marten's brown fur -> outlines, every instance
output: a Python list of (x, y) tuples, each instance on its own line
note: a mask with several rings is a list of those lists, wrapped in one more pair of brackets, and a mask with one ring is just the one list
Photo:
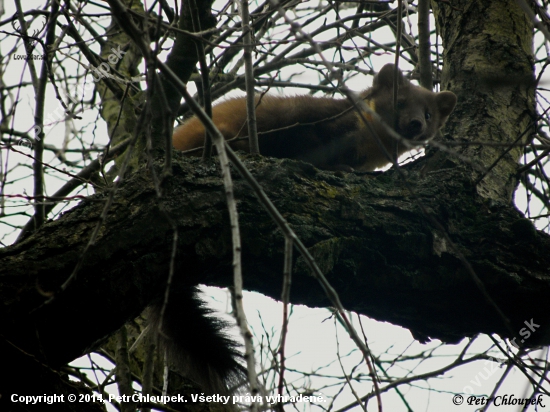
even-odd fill
[[(374, 135), (361, 119), (349, 100), (305, 95), (288, 97), (266, 95), (257, 98), (256, 114), (260, 153), (267, 156), (305, 160), (322, 169), (337, 170), (355, 169), (369, 171), (386, 165), (390, 160), (378, 144)], [(456, 103), (456, 96), (448, 91), (436, 93), (412, 84), (399, 71), (398, 82), (398, 120), (396, 124), (393, 106), (393, 87), (394, 65), (388, 64), (375, 76), (372, 87), (361, 93), (361, 97), (372, 107), (385, 123), (406, 139), (422, 141), (431, 139), (443, 125)], [(226, 139), (235, 139), (231, 146), (235, 149), (248, 151), (248, 141), (245, 137), (248, 133), (246, 105), (245, 97), (229, 99), (213, 107), (213, 121)], [(174, 148), (183, 151), (203, 147), (205, 130), (202, 124), (195, 116), (175, 130), (173, 137)], [(381, 123), (364, 113), (388, 153), (400, 155), (410, 149), (402, 144), (396, 146), (395, 139), (389, 135)], [(193, 153), (200, 156), (201, 150)]]

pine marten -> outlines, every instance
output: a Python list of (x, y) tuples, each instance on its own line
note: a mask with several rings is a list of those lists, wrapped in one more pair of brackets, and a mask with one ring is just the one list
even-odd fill
[[(349, 100), (305, 95), (300, 96), (284, 97), (266, 95), (256, 98), (256, 113), (260, 152), (264, 156), (298, 159), (308, 162), (321, 169), (371, 171), (392, 161), (387, 154), (398, 156), (411, 149), (402, 144), (397, 145), (395, 140), (380, 123), (365, 112), (364, 116), (369, 122), (387, 151), (382, 150), (372, 132), (365, 124)], [(385, 123), (407, 140), (424, 141), (433, 138), (455, 107), (456, 95), (449, 91), (436, 93), (412, 84), (398, 71), (398, 117), (396, 123), (393, 101), (394, 64), (386, 64), (374, 78), (372, 87), (362, 92), (360, 96), (380, 117)], [(246, 101), (244, 97), (229, 99), (213, 107), (212, 120), (227, 140), (236, 139), (231, 144), (232, 148), (248, 151), (248, 140), (244, 137), (248, 135)], [(192, 117), (174, 131), (173, 144), (176, 149), (183, 151), (203, 147), (205, 130), (198, 118)], [(194, 151), (193, 155), (200, 155), (202, 151)]]
[[(337, 170), (354, 169), (368, 171), (386, 165), (390, 160), (380, 148), (372, 132), (365, 125), (349, 100), (308, 96), (278, 97), (267, 95), (257, 99), (257, 121), (261, 154), (272, 157), (302, 159), (322, 169)], [(173, 367), (196, 382), (208, 393), (227, 393), (230, 386), (245, 379), (246, 374), (236, 344), (224, 335), (224, 323), (211, 316), (209, 311), (198, 297), (196, 288), (186, 284), (184, 278), (174, 279), (169, 300), (161, 320), (163, 300), (159, 299), (151, 305), (150, 326), (153, 331), (160, 330), (160, 342)], [(436, 93), (414, 85), (404, 78), (402, 72), (398, 72), (398, 111), (397, 122), (393, 107), (393, 87), (394, 65), (387, 65), (374, 77), (373, 86), (360, 95), (386, 124), (392, 127), (406, 139), (421, 141), (431, 139), (442, 126), (456, 104), (456, 96), (450, 91)], [(213, 121), (227, 140), (247, 136), (247, 119), (245, 98), (233, 98), (213, 107)], [(175, 130), (173, 142), (176, 149), (185, 150), (203, 147), (205, 129), (197, 118), (193, 117)], [(403, 153), (409, 149), (401, 144), (396, 148), (396, 142), (385, 130), (380, 122), (365, 112), (364, 117), (369, 121), (388, 153), (392, 155)], [(234, 149), (248, 150), (248, 139), (236, 139), (231, 144)]]

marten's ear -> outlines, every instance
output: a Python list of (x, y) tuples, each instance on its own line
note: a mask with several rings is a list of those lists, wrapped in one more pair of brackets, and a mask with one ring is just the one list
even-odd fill
[(455, 94), (449, 91), (444, 91), (436, 94), (436, 101), (440, 116), (444, 118), (448, 117), (453, 111), (457, 101), (457, 98)]
[[(389, 89), (393, 89), (394, 71), (394, 64), (386, 64), (379, 72), (374, 78), (373, 83), (373, 88)], [(399, 69), (397, 78), (398, 80), (398, 85), (401, 86), (404, 84), (404, 80), (403, 73)]]

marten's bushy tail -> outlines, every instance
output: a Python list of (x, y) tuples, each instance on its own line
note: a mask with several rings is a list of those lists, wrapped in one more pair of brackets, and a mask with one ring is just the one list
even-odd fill
[(238, 351), (239, 345), (224, 334), (227, 323), (212, 316), (212, 311), (205, 306), (205, 302), (198, 296), (199, 291), (197, 287), (190, 287), (171, 294), (161, 320), (162, 298), (151, 305), (149, 313), (149, 327), (152, 333), (158, 333), (160, 323), (159, 346), (166, 355), (169, 367), (195, 382), (202, 390), (212, 393), (224, 394), (228, 393), (228, 389), (242, 382), (246, 376), (246, 371), (239, 361), (244, 357)]

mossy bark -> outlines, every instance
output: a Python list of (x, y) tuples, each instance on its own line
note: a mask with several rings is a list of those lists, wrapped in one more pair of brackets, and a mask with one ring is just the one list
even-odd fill
[[(452, 341), (481, 332), (511, 336), (505, 325), (480, 293), (456, 252), (464, 255), (494, 301), (519, 331), (521, 323), (532, 318), (544, 325), (528, 344), (548, 343), (549, 300), (550, 237), (537, 231), (512, 207), (488, 203), (471, 189), (469, 176), (449, 171), (433, 172), (422, 178), (417, 168), (411, 169), (408, 189), (394, 171), (375, 176), (335, 175), (298, 162), (263, 159), (246, 162), (272, 199), (316, 258), (348, 309), (410, 328), (422, 335)], [(231, 285), (231, 243), (222, 185), (216, 165), (185, 159), (175, 165), (173, 177), (165, 181), (161, 205), (146, 169), (121, 186), (96, 241), (85, 255), (81, 254), (101, 214), (106, 196), (96, 195), (19, 244), (1, 251), (2, 307), (2, 331), (22, 349), (59, 366), (81, 354), (143, 310), (155, 295), (161, 292), (167, 276), (173, 232), (160, 207), (177, 223), (179, 238), (175, 274), (188, 283)], [(246, 288), (278, 298), (280, 294), (283, 238), (242, 179), (235, 178), (243, 237), (243, 262)], [(292, 302), (321, 307), (330, 303), (297, 256), (293, 281)], [(79, 261), (82, 266), (66, 291), (58, 292)], [(434, 227), (419, 208), (417, 201), (442, 225)], [(439, 231), (441, 226), (447, 231), (448, 239)]]

